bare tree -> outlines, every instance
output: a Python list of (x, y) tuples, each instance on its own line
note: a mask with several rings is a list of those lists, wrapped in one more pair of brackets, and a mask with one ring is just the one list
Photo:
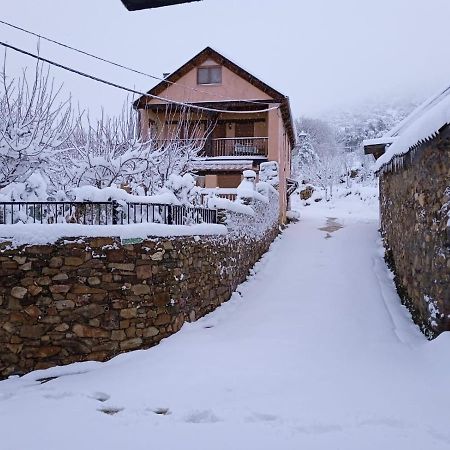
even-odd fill
[(56, 88), (54, 79), (50, 77), (48, 69), (44, 70), (42, 63), (38, 62), (35, 67), (33, 74), (29, 76), (25, 69), (20, 77), (14, 78), (8, 77), (6, 69), (6, 56), (5, 56), (0, 76), (0, 188), (14, 182), (24, 182), (33, 172), (41, 170), (46, 166), (51, 164), (56, 151), (61, 148), (70, 136), (72, 127), (70, 99), (63, 101), (59, 101), (62, 85)]
[(192, 162), (202, 149), (213, 127), (213, 124), (207, 124), (187, 107), (174, 107), (168, 105), (161, 125), (155, 128), (154, 132), (143, 137), (139, 129), (137, 116), (125, 103), (121, 116), (112, 119), (104, 114), (94, 125), (89, 119), (79, 119), (70, 140), (71, 144), (60, 156), (60, 166), (64, 168), (69, 186), (93, 185), (99, 188), (121, 185), (128, 185), (133, 192), (143, 194), (154, 194), (162, 188), (171, 175), (182, 175), (192, 170)]

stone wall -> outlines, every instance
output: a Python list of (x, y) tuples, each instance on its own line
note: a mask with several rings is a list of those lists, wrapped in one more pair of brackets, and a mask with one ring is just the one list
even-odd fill
[(230, 298), (231, 294), (246, 277), (251, 267), (266, 251), (278, 232), (279, 227), (275, 226), (261, 236), (251, 238), (243, 236), (187, 237), (168, 239), (149, 239), (133, 245), (123, 245), (117, 238), (97, 238), (64, 240), (51, 245), (32, 246), (9, 249), (7, 244), (0, 245), (0, 377), (83, 360), (106, 360), (121, 352), (154, 346), (162, 339), (178, 331), (185, 321), (193, 321), (211, 311)]
[(395, 170), (387, 170), (380, 174), (380, 196), (382, 231), (388, 261), (394, 271), (397, 288), (403, 302), (411, 311), (415, 321), (426, 335), (431, 338), (436, 336), (441, 332), (450, 330), (450, 263), (449, 254), (450, 236), (447, 222), (450, 205), (450, 139), (440, 135), (432, 141), (413, 150), (403, 158), (402, 165)]

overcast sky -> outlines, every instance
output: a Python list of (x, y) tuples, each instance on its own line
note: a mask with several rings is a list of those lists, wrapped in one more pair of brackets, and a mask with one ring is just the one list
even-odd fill
[[(212, 0), (145, 11), (128, 12), (119, 0), (22, 0), (4, 1), (1, 7), (1, 19), (148, 73), (160, 76), (165, 72), (173, 71), (206, 46), (211, 46), (290, 97), (294, 115), (319, 115), (328, 110), (376, 99), (407, 95), (424, 96), (450, 82), (450, 0)], [(108, 111), (117, 112), (126, 96), (121, 92), (55, 69), (52, 73), (83, 108), (88, 106), (97, 112), (102, 105)], [(149, 89), (156, 83), (150, 79), (116, 69), (41, 41), (41, 54), (90, 73), (143, 90)], [(0, 25), (0, 40), (31, 50), (36, 50), (37, 40)], [(11, 75), (18, 72), (20, 66), (32, 65), (32, 61), (9, 51), (7, 68)]]

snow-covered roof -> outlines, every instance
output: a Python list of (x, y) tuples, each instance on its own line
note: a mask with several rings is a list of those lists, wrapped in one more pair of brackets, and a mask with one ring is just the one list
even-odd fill
[[(391, 162), (396, 157), (401, 157), (409, 152), (411, 148), (436, 136), (441, 128), (450, 123), (450, 85), (441, 90), (435, 95), (431, 97), (414, 110), (414, 111), (395, 127), (378, 140), (380, 144), (391, 144), (386, 151), (377, 161), (374, 170), (378, 171)], [(365, 145), (376, 145), (373, 143), (365, 143)]]
[(382, 145), (386, 145), (394, 143), (395, 137), (389, 137), (385, 135), (379, 138), (378, 138), (363, 140), (363, 146)]
[(230, 157), (217, 157), (215, 158), (196, 158), (191, 164), (191, 169), (196, 170), (206, 170), (229, 171), (241, 171), (253, 168), (253, 161), (239, 158), (234, 159)]

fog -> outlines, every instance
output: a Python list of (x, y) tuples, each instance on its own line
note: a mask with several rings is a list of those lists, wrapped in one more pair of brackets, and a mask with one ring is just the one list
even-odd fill
[[(206, 46), (211, 46), (291, 98), (293, 116), (306, 115), (318, 116), (332, 109), (347, 108), (370, 101), (409, 97), (420, 98), (450, 82), (450, 32), (448, 24), (450, 5), (449, 0), (379, 0), (375, 1), (353, 0), (212, 0), (146, 11), (128, 12), (118, 0), (79, 0), (75, 1), (35, 0), (3, 1), (1, 19), (144, 72), (160, 76), (165, 72), (173, 71)], [(96, 114), (102, 108), (111, 113), (118, 112), (127, 96), (122, 92), (53, 68), (52, 75), (64, 85), (64, 92), (83, 108), (89, 107)], [(39, 47), (41, 55), (100, 77), (142, 90), (149, 90), (157, 81), (118, 69), (41, 41)], [(0, 24), (0, 40), (33, 51), (37, 49), (38, 40)], [(7, 75), (14, 76), (25, 66), (34, 66), (32, 59), (7, 51)]]

